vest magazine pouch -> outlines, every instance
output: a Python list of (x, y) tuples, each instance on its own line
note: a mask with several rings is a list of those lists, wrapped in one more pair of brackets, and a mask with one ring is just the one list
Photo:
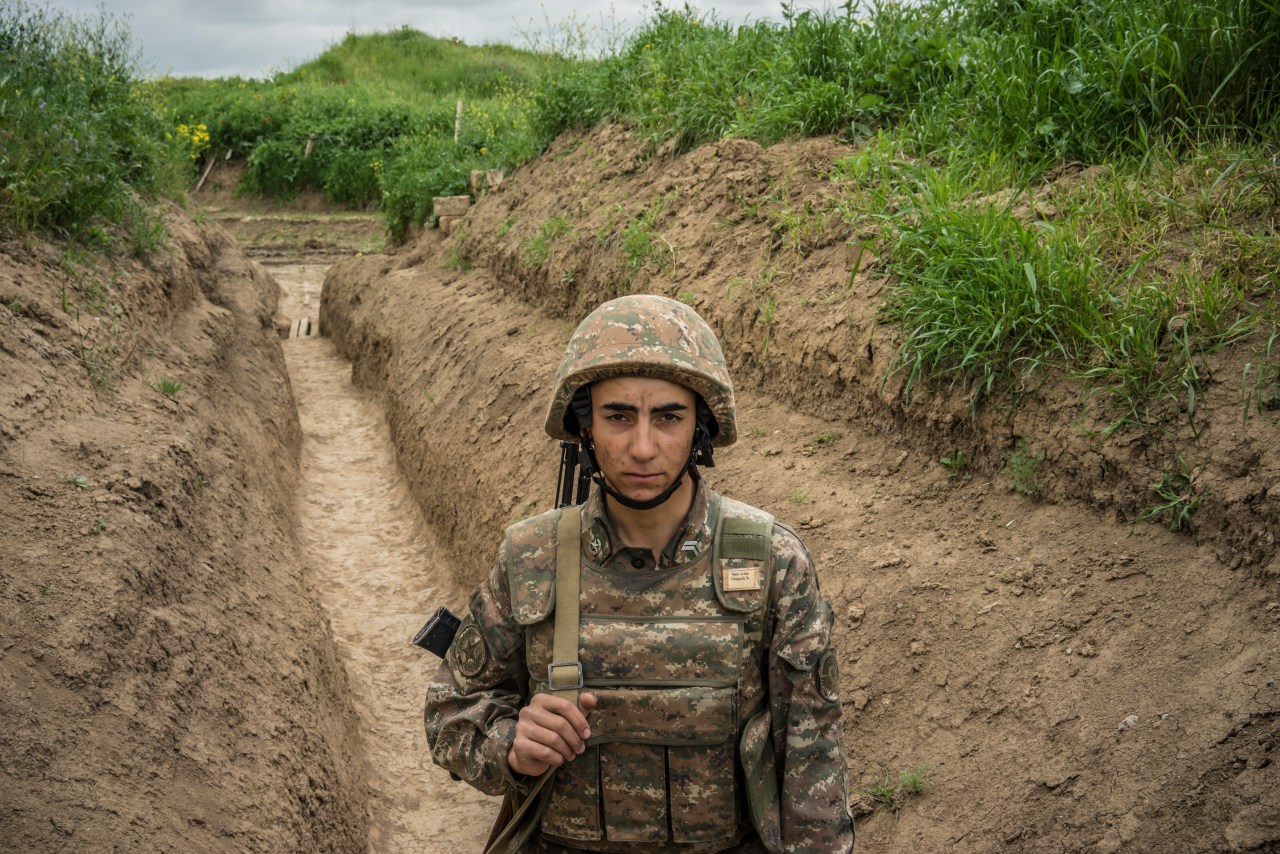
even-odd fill
[(602, 745), (600, 767), (606, 837), (611, 841), (664, 843), (668, 835), (667, 792), (665, 748), (660, 745), (624, 743)]
[(724, 771), (733, 767), (735, 755), (733, 738), (719, 745), (667, 748), (667, 769), (673, 841), (678, 843), (709, 842), (730, 838), (737, 832), (739, 824), (735, 786), (736, 775)]
[(542, 833), (569, 840), (598, 840), (602, 837), (600, 785), (600, 746), (589, 746), (580, 756), (558, 767), (555, 783), (542, 819)]
[(745, 795), (752, 822), (769, 852), (781, 852), (780, 798), (771, 728), (771, 713), (765, 704), (752, 716), (744, 727), (739, 749), (746, 789)]
[(664, 842), (670, 836), (676, 842), (709, 842), (728, 839), (736, 834), (739, 822), (735, 776), (724, 771), (733, 768), (736, 727), (736, 688), (697, 687), (597, 690), (599, 704), (592, 714), (593, 739), (601, 738), (600, 776), (605, 833), (608, 840)]

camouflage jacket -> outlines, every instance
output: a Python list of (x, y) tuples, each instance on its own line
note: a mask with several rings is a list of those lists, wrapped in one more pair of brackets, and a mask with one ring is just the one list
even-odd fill
[[(576, 843), (584, 849), (623, 851), (722, 851), (757, 833), (771, 851), (841, 853), (853, 848), (853, 826), (848, 812), (836, 656), (830, 644), (832, 615), (820, 592), (809, 554), (793, 531), (775, 523), (771, 533), (769, 569), (765, 576), (769, 609), (757, 634), (759, 649), (748, 650), (736, 693), (736, 735), (717, 765), (731, 771), (739, 791), (737, 808), (727, 810), (741, 824), (735, 836), (720, 843), (680, 843), (675, 813), (663, 839), (635, 836), (636, 828), (610, 828), (609, 839)], [(427, 692), (425, 718), (427, 735), (435, 762), (488, 794), (527, 789), (528, 781), (508, 771), (506, 757), (512, 743), (519, 709), (540, 685), (528, 662), (540, 658), (551, 609), (531, 612), (529, 603), (540, 601), (520, 588), (531, 566), (554, 566), (554, 547), (550, 537), (559, 513), (551, 512), (509, 528), (493, 572), (471, 597), (470, 611)], [(688, 566), (711, 547), (720, 499), (701, 481), (685, 525), (655, 562), (653, 552), (621, 546), (596, 490), (584, 505), (581, 548), (584, 566), (639, 580)], [(715, 791), (707, 782), (670, 779), (671, 790)], [(585, 627), (594, 608), (590, 584), (584, 584), (582, 607)], [(630, 756), (634, 768), (671, 765), (652, 756)], [(585, 754), (561, 769), (569, 786), (584, 760)], [(593, 733), (610, 725), (600, 716), (605, 704), (590, 715)], [(653, 782), (627, 779), (637, 796)], [(601, 611), (615, 612), (622, 603), (599, 603)], [(586, 661), (587, 672), (612, 665)], [(552, 559), (535, 545), (547, 541)], [(547, 839), (565, 841), (560, 830)], [(617, 834), (633, 842), (613, 841)]]

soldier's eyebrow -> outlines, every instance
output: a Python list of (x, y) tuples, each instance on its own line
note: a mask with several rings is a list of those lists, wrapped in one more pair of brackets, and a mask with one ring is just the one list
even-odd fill
[[(600, 408), (611, 411), (633, 413), (638, 413), (639, 409), (636, 405), (622, 402), (602, 403)], [(652, 413), (660, 413), (686, 411), (689, 407), (682, 403), (674, 402), (653, 406), (649, 411)]]

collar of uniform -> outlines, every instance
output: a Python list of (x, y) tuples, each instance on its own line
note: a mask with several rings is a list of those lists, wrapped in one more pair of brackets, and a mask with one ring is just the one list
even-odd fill
[[(710, 491), (704, 478), (696, 478), (693, 502), (682, 526), (663, 550), (657, 568), (667, 568), (686, 561), (708, 548), (714, 533), (711, 529), (713, 520), (709, 518)], [(605, 565), (613, 561), (625, 548), (608, 514), (602, 490), (596, 485), (582, 506), (583, 531), (582, 551), (595, 563)]]

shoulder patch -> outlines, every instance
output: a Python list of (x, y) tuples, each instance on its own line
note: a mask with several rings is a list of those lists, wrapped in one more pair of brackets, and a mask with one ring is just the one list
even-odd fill
[(472, 678), (481, 672), (488, 661), (488, 649), (479, 626), (475, 622), (467, 621), (454, 640), (451, 650), (455, 665), (459, 673), (468, 678)]
[(836, 652), (833, 648), (828, 648), (822, 655), (816, 669), (817, 689), (822, 698), (832, 703), (839, 701), (839, 670)]

